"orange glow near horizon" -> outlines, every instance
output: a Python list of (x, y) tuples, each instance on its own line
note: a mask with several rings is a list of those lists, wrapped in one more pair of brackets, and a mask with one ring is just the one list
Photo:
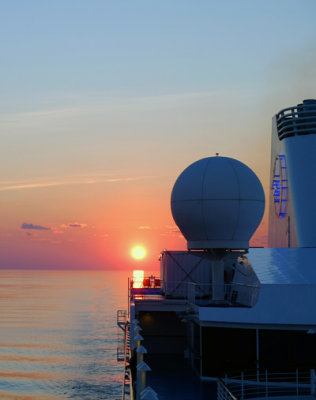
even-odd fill
[(143, 287), (144, 271), (142, 270), (134, 270), (133, 273), (133, 288), (141, 288)]
[[(170, 250), (187, 250), (187, 243), (173, 220), (168, 199), (170, 195), (171, 180), (143, 180), (101, 185), (94, 185), (89, 192), (82, 186), (66, 186), (48, 187), (44, 189), (30, 189), (22, 191), (8, 191), (1, 193), (7, 207), (3, 209), (0, 236), (1, 267), (8, 269), (97, 269), (101, 270), (112, 269), (143, 269), (147, 271), (159, 270), (159, 255), (163, 248)], [(267, 204), (264, 219), (251, 241), (251, 246), (266, 246), (267, 238), (269, 191), (266, 187)], [(136, 250), (137, 247), (143, 247), (142, 251)]]

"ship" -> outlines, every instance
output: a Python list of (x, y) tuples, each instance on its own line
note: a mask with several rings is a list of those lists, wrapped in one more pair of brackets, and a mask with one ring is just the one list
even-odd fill
[(196, 161), (185, 169), (176, 180), (171, 196), (171, 208), (174, 220), (187, 241), (187, 251), (163, 250), (160, 256), (160, 276), (135, 276), (128, 279), (128, 310), (118, 310), (117, 321), (123, 335), (123, 345), (117, 355), (123, 363), (123, 377), (122, 400), (217, 399), (315, 399), (316, 335), (316, 124), (316, 100), (308, 99), (297, 105), (283, 109), (272, 118), (272, 126), (268, 248), (250, 248), (249, 242), (260, 223), (265, 209), (265, 196), (260, 180), (248, 166), (232, 158), (217, 155)]

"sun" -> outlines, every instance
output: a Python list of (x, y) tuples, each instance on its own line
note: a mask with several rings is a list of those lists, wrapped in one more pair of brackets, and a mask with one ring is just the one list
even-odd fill
[(144, 247), (137, 245), (132, 248), (131, 253), (132, 258), (137, 259), (135, 260), (140, 260), (144, 258), (145, 258), (146, 254), (146, 249)]

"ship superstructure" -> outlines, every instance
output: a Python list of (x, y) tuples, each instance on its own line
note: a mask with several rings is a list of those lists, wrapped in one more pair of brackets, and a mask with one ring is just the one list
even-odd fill
[(272, 118), (272, 126), (270, 185), (269, 234), (269, 247), (314, 247), (316, 243), (316, 231), (315, 227), (316, 215), (315, 201), (316, 197), (316, 181), (315, 177), (316, 165), (316, 100), (309, 99), (296, 106), (283, 109)]
[(269, 398), (277, 395), (281, 398), (315, 398), (316, 334), (316, 212), (308, 210), (316, 201), (315, 158), (310, 158), (316, 147), (315, 111), (316, 101), (309, 100), (296, 107), (283, 110), (273, 118), (270, 223), (270, 243), (276, 243), (275, 248), (249, 248), (249, 240), (259, 224), (264, 211), (264, 193), (259, 180), (248, 167), (234, 159), (216, 156), (197, 161), (183, 171), (175, 183), (171, 198), (171, 207), (175, 221), (188, 242), (188, 251), (163, 251), (160, 260), (160, 277), (145, 277), (141, 286), (136, 288), (132, 279), (129, 283), (129, 310), (125, 325), (129, 330), (129, 368), (137, 384), (131, 397), (137, 399), (224, 399)]

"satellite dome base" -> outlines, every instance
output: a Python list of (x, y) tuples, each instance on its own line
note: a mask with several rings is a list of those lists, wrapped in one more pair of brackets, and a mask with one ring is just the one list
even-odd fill
[(188, 241), (187, 244), (188, 250), (196, 250), (217, 249), (236, 249), (234, 250), (248, 249), (249, 247), (249, 241), (245, 240), (240, 241), (232, 240), (208, 240), (204, 241)]

